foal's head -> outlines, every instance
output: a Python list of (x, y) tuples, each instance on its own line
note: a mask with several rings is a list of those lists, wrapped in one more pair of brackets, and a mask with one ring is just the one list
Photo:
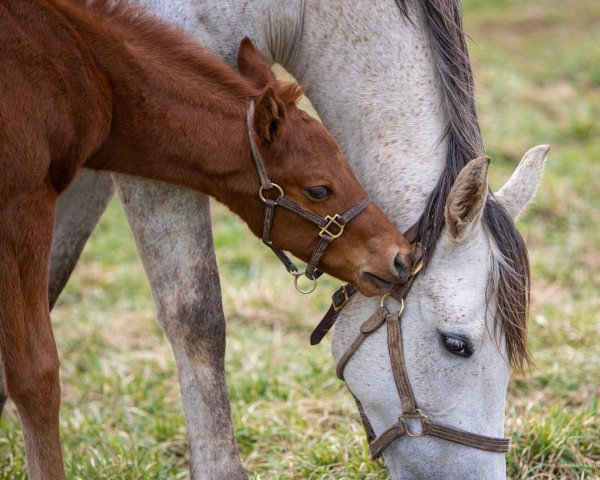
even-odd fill
[[(335, 140), (323, 125), (298, 108), (296, 104), (302, 94), (302, 88), (296, 85), (283, 85), (277, 81), (265, 59), (247, 38), (241, 42), (238, 60), (239, 71), (257, 90), (255, 104), (254, 129), (260, 153), (264, 160), (268, 176), (290, 198), (307, 210), (321, 216), (343, 214), (366, 198), (367, 194), (357, 180)], [(388, 291), (393, 283), (404, 281), (411, 267), (410, 245), (376, 205), (371, 203), (365, 210), (345, 226), (343, 234), (332, 242), (319, 265), (321, 270), (356, 285), (364, 295), (373, 295)], [(304, 219), (279, 207), (276, 212), (272, 234), (273, 246), (289, 251), (308, 263), (319, 241), (319, 229)], [(257, 201), (247, 207), (245, 219), (256, 234), (261, 235), (264, 215), (264, 206)], [(267, 195), (274, 198), (278, 192), (274, 190)], [(255, 187), (258, 193), (259, 183), (257, 174)]]

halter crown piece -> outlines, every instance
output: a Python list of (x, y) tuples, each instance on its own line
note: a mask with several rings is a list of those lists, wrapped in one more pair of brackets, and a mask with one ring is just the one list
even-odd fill
[[(401, 401), (402, 411), (397, 422), (378, 436), (374, 432), (357, 397), (353, 394), (368, 438), (370, 452), (373, 459), (378, 459), (392, 442), (405, 435), (410, 438), (432, 435), (448, 441), (483, 450), (498, 453), (506, 453), (509, 447), (509, 439), (484, 436), (448, 426), (432, 420), (417, 406), (408, 377), (403, 354), (401, 324), (401, 317), (404, 310), (404, 300), (411, 288), (417, 275), (423, 266), (423, 260), (418, 260), (408, 281), (382, 297), (380, 306), (361, 326), (358, 335), (339, 360), (336, 370), (337, 375), (342, 381), (345, 366), (367, 337), (385, 324), (387, 328), (388, 348), (394, 381)], [(336, 321), (341, 310), (357, 290), (353, 285), (345, 284), (333, 294), (331, 307), (311, 335), (311, 345), (318, 344)], [(401, 304), (399, 310), (391, 313), (386, 305), (386, 299), (391, 296)], [(415, 245), (417, 229), (415, 224), (404, 236)], [(411, 429), (410, 419), (419, 421), (421, 427), (416, 431)]]
[[(365, 210), (372, 201), (369, 196), (342, 215), (336, 214), (323, 217), (305, 210), (297, 203), (286, 197), (282, 188), (270, 180), (266, 172), (265, 165), (258, 148), (254, 128), (255, 100), (249, 97), (247, 108), (246, 122), (253, 160), (259, 176), (261, 184), (258, 193), (259, 198), (265, 205), (265, 215), (263, 227), (262, 240), (276, 255), (290, 274), (294, 277), (294, 285), (299, 292), (305, 294), (311, 293), (316, 289), (317, 280), (323, 273), (317, 269), (319, 264), (331, 242), (342, 235), (347, 224)], [(320, 240), (304, 272), (300, 272), (296, 266), (285, 252), (273, 246), (271, 238), (271, 232), (273, 227), (275, 207), (280, 206), (314, 224), (320, 228), (319, 234)], [(303, 275), (313, 282), (307, 290), (302, 290), (299, 285), (299, 278)], [(273, 199), (265, 196), (266, 192), (272, 190), (278, 195)]]

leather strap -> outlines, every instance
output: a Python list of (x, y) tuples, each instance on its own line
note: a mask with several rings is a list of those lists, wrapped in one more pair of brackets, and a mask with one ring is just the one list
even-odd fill
[(364, 200), (359, 203), (340, 216), (339, 223), (345, 225), (365, 210), (372, 201), (371, 197), (367, 196)]
[(510, 442), (509, 438), (502, 438), (490, 437), (472, 433), (457, 428), (449, 427), (439, 423), (427, 420), (425, 423), (425, 434), (432, 435), (447, 440), (467, 446), (497, 453), (505, 453), (509, 450)]
[(269, 246), (271, 246), (271, 232), (273, 225), (275, 204), (275, 200), (267, 198), (264, 202), (265, 206), (265, 214), (263, 228), (262, 241)]
[[(402, 413), (397, 421), (377, 438), (358, 398), (354, 396), (369, 443), (372, 458), (377, 459), (392, 442), (405, 435), (412, 437), (431, 435), (449, 441), (474, 448), (497, 453), (506, 453), (509, 448), (509, 439), (485, 436), (455, 428), (430, 420), (417, 406), (406, 369), (402, 343), (401, 317), (404, 309), (404, 299), (410, 290), (423, 264), (419, 260), (408, 281), (389, 293), (401, 303), (401, 307), (396, 313), (390, 313), (385, 304), (385, 295), (382, 299), (381, 306), (362, 324), (356, 337), (341, 357), (336, 367), (336, 374), (342, 380), (346, 365), (368, 336), (379, 329), (385, 323), (387, 327), (388, 348), (394, 381), (401, 401)], [(340, 311), (357, 290), (350, 285), (344, 285), (333, 294), (331, 307), (311, 335), (311, 345), (319, 342), (335, 322)], [(419, 421), (421, 426), (419, 431), (410, 431), (411, 426), (407, 423), (410, 419)]]
[[(317, 268), (327, 249), (336, 237), (323, 232), (330, 221), (304, 209), (294, 201), (280, 195), (274, 199), (265, 198), (265, 218), (263, 228), (262, 242), (271, 248), (284, 265), (287, 271), (293, 274), (297, 273), (298, 269), (285, 252), (273, 246), (271, 239), (271, 232), (274, 221), (274, 211), (276, 206), (280, 206), (294, 213), (316, 225), (322, 229), (319, 242), (309, 262), (305, 271), (305, 275), (311, 280), (319, 278), (322, 274)], [(366, 197), (365, 199), (342, 215), (337, 217), (336, 222), (344, 226), (365, 210), (372, 201), (371, 197)]]
[[(446, 426), (442, 424), (425, 419), (422, 423), (422, 432), (416, 436), (432, 435), (442, 439), (474, 448), (497, 453), (506, 453), (509, 449), (510, 442), (508, 438), (498, 438), (485, 436)], [(405, 425), (402, 421), (398, 421), (374, 440), (370, 443), (369, 450), (373, 459), (379, 458), (390, 444), (397, 439), (406, 434), (406, 429)]]
[(249, 134), (249, 139), (252, 153), (252, 157), (259, 176), (262, 188), (266, 190), (273, 188), (273, 186), (266, 172), (265, 166), (259, 151), (254, 133), (255, 100), (251, 97), (248, 102), (246, 120), (247, 130)]
[(328, 310), (322, 319), (312, 332), (310, 339), (310, 344), (314, 346), (321, 342), (322, 340), (335, 323), (341, 310), (357, 291), (356, 287), (351, 284), (343, 284), (332, 296), (332, 302)]
[[(282, 189), (277, 185), (271, 182), (266, 171), (265, 165), (257, 145), (254, 124), (255, 102), (253, 98), (248, 98), (246, 122), (253, 160), (259, 176), (261, 184), (259, 191), (259, 196), (265, 205), (265, 214), (262, 237), (263, 243), (270, 247), (289, 273), (298, 278), (301, 274), (296, 266), (285, 252), (273, 246), (271, 236), (274, 220), (275, 207), (280, 206), (314, 224), (320, 228), (320, 239), (316, 249), (311, 258), (304, 273), (306, 277), (314, 282), (313, 290), (317, 280), (322, 274), (317, 268), (331, 242), (342, 234), (345, 225), (365, 210), (372, 200), (369, 196), (343, 214), (323, 217), (304, 209), (297, 203), (285, 196)], [(268, 198), (264, 196), (264, 191), (275, 190), (279, 193), (276, 198)], [(296, 278), (295, 284), (298, 289)], [(309, 293), (311, 290), (302, 293)], [(332, 232), (332, 228), (337, 230)]]
[[(374, 438), (370, 443), (370, 450), (372, 458), (377, 459), (392, 442), (404, 435), (415, 437), (430, 435), (467, 446), (497, 453), (506, 453), (509, 448), (509, 439), (492, 437), (476, 434), (442, 424), (431, 420), (417, 408), (406, 370), (403, 354), (401, 330), (401, 312), (391, 313), (383, 305), (366, 321), (362, 324), (358, 335), (339, 361), (335, 373), (343, 380), (343, 370), (349, 360), (363, 342), (366, 337), (377, 330), (385, 323), (387, 324), (388, 346), (394, 379), (400, 396), (403, 411), (398, 421), (378, 437)], [(354, 397), (361, 414), (361, 419), (368, 437), (372, 437), (372, 429), (358, 399)], [(411, 432), (407, 430), (406, 420), (411, 418), (421, 420), (421, 431)]]
[(372, 459), (376, 459), (380, 458), (383, 452), (392, 442), (406, 433), (405, 425), (401, 422), (397, 422), (391, 427), (385, 431), (378, 437), (370, 443), (369, 448), (371, 455)]
[(392, 366), (392, 371), (397, 389), (400, 396), (402, 407), (404, 412), (415, 412), (417, 408), (413, 393), (407, 375), (403, 353), (400, 320), (400, 315), (394, 317), (388, 316), (387, 321), (388, 349)]
[(311, 212), (305, 210), (292, 200), (291, 200), (286, 197), (279, 196), (275, 201), (277, 205), (282, 207), (295, 214), (322, 228), (327, 224), (327, 220)]
[(305, 274), (309, 279), (313, 279), (317, 271), (317, 267), (319, 263), (324, 255), (326, 250), (334, 239), (334, 238), (324, 233), (321, 238), (305, 270)]
[(382, 306), (375, 311), (361, 326), (358, 334), (353, 342), (344, 353), (337, 364), (336, 371), (336, 375), (342, 380), (344, 380), (343, 375), (344, 369), (347, 363), (369, 335), (377, 330), (382, 325), (386, 322), (389, 313), (386, 307)]

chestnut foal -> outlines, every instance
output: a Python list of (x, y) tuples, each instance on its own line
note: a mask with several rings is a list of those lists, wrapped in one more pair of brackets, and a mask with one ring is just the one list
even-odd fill
[[(354, 284), (366, 295), (382, 294), (394, 283), (404, 281), (410, 268), (410, 245), (373, 203), (364, 202), (367, 195), (352, 173), (340, 150), (324, 127), (294, 105), (301, 94), (301, 88), (277, 83), (267, 64), (248, 39), (243, 40), (239, 52), (239, 75), (198, 45), (135, 8), (103, 0), (88, 6), (62, 0), (22, 0), (0, 4), (0, 87), (0, 345), (7, 389), (18, 409), (22, 421), (30, 476), (35, 479), (64, 479), (58, 424), (60, 397), (58, 357), (49, 318), (47, 275), (56, 199), (82, 167), (109, 170), (174, 183), (208, 193), (235, 211), (257, 235), (262, 234), (266, 211), (281, 187), (289, 209), (277, 208), (268, 234), (274, 247), (288, 250), (307, 262), (329, 233), (336, 239), (321, 259), (318, 268)], [(331, 222), (320, 231), (307, 220), (345, 212), (357, 205), (352, 222), (342, 228)], [(265, 187), (265, 178), (272, 178), (279, 187)], [(266, 206), (257, 195), (262, 182), (263, 188)], [(266, 169), (262, 174), (258, 157), (264, 158)], [(298, 205), (305, 218), (292, 212)]]

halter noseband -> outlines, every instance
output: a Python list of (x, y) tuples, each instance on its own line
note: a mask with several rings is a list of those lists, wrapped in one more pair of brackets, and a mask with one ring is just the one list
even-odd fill
[[(316, 287), (317, 279), (323, 274), (317, 268), (331, 242), (342, 235), (347, 224), (365, 210), (372, 200), (369, 196), (342, 215), (336, 214), (323, 217), (305, 210), (297, 203), (286, 197), (282, 188), (275, 183), (271, 182), (266, 172), (265, 166), (259, 151), (254, 130), (254, 122), (255, 104), (253, 98), (249, 98), (246, 118), (248, 134), (253, 158), (261, 183), (258, 193), (259, 198), (265, 205), (265, 215), (263, 227), (262, 240), (264, 244), (271, 248), (287, 270), (294, 278), (294, 285), (299, 292), (305, 294), (313, 292)], [(273, 246), (271, 236), (276, 206), (280, 206), (314, 224), (320, 228), (319, 234), (320, 240), (304, 272), (300, 272), (296, 266), (285, 252)], [(302, 274), (314, 283), (307, 290), (302, 290), (298, 283)], [(272, 199), (265, 196), (265, 192), (274, 189), (277, 193), (277, 197)]]
[[(359, 400), (354, 396), (368, 438), (370, 452), (373, 459), (377, 459), (392, 442), (404, 435), (412, 438), (430, 435), (459, 444), (491, 452), (504, 453), (508, 451), (510, 439), (492, 437), (471, 433), (430, 420), (424, 412), (418, 408), (408, 379), (403, 352), (402, 341), (401, 318), (404, 308), (404, 299), (410, 290), (418, 273), (424, 265), (420, 260), (413, 270), (408, 281), (382, 297), (380, 306), (361, 326), (358, 335), (339, 360), (336, 370), (337, 375), (342, 381), (345, 366), (367, 337), (385, 324), (387, 328), (388, 348), (394, 381), (401, 401), (402, 411), (397, 422), (377, 437), (374, 432), (366, 416)], [(319, 343), (335, 322), (341, 310), (356, 292), (356, 288), (348, 284), (343, 286), (333, 294), (331, 307), (311, 335), (311, 345)], [(384, 302), (388, 296), (393, 296), (400, 304), (399, 310), (391, 313)], [(420, 421), (420, 431), (410, 430), (409, 419)], [(412, 226), (404, 237), (414, 240), (416, 228)]]

